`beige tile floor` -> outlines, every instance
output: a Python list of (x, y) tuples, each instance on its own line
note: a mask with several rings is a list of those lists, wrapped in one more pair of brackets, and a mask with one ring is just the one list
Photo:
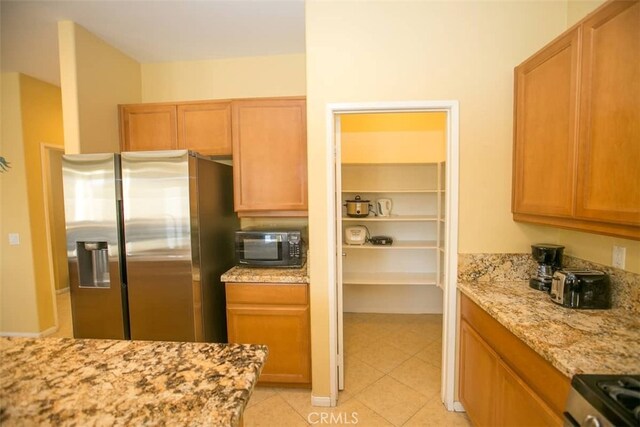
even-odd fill
[[(465, 413), (454, 413), (446, 411), (440, 400), (441, 340), (442, 315), (362, 314), (344, 313), (345, 369), (345, 390), (340, 392), (338, 405), (333, 408), (311, 407), (311, 391), (304, 389), (297, 389), (256, 387), (244, 415), (244, 426), (287, 427), (315, 425), (343, 425), (363, 427), (394, 426), (420, 427), (425, 426), (471, 426)], [(69, 292), (57, 295), (57, 307), (60, 327), (53, 337), (73, 337)]]
[(343, 425), (368, 427), (387, 426), (471, 426), (465, 413), (454, 413), (446, 411), (440, 400), (441, 344), (442, 315), (363, 314), (345, 313), (344, 320), (345, 364), (345, 390), (340, 392), (338, 404), (335, 408), (312, 407), (310, 390), (259, 387), (255, 389), (244, 415), (244, 427), (263, 426)]

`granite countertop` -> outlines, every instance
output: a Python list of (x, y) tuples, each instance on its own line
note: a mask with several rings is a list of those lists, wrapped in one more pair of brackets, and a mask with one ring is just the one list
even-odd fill
[(571, 377), (575, 374), (585, 373), (600, 374), (621, 374), (640, 373), (640, 316), (635, 312), (621, 308), (606, 310), (584, 310), (570, 309), (554, 304), (546, 293), (529, 288), (527, 281), (459, 281), (458, 289), (565, 375)]
[(239, 424), (240, 418), (267, 357), (267, 348), (261, 345), (132, 341), (55, 338), (34, 339), (25, 338), (0, 338), (0, 425), (170, 425), (235, 426)]
[(235, 266), (221, 276), (221, 282), (260, 283), (287, 284), (306, 284), (310, 283), (307, 262), (300, 268), (265, 268), (253, 267)]

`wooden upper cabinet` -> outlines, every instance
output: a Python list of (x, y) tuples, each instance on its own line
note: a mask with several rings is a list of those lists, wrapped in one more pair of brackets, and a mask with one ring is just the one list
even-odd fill
[(640, 1), (621, 1), (611, 3), (586, 19), (583, 24), (584, 40), (582, 48), (582, 69), (580, 123), (578, 154), (576, 216), (583, 219), (603, 221), (640, 226)]
[(176, 107), (172, 105), (148, 104), (142, 104), (138, 105), (126, 105), (120, 106), (121, 151), (171, 150), (177, 148), (176, 113)]
[(640, 0), (610, 0), (515, 69), (515, 112), (512, 211), (515, 220), (549, 225), (640, 240)]
[(513, 212), (571, 216), (573, 211), (575, 133), (577, 117), (577, 77), (580, 28), (576, 28), (539, 52), (515, 69), (516, 100), (515, 105), (515, 132), (514, 155)]
[(188, 149), (204, 155), (230, 156), (232, 152), (231, 137), (231, 102), (227, 101), (193, 102), (174, 104), (148, 104), (126, 105), (120, 106), (121, 151), (146, 151), (180, 149)]
[(205, 155), (231, 155), (232, 151), (231, 124), (231, 102), (211, 102), (209, 103), (179, 104), (177, 110), (178, 147), (182, 149), (189, 149)]
[(234, 100), (232, 106), (234, 187), (235, 209), (240, 215), (249, 216), (253, 215), (262, 216), (268, 211), (275, 215), (292, 216), (306, 215), (307, 207), (306, 111), (306, 103), (303, 98), (276, 99)]

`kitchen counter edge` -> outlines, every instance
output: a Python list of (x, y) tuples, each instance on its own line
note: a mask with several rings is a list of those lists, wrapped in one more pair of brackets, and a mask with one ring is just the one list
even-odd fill
[(640, 372), (640, 323), (640, 319), (632, 312), (619, 308), (607, 310), (587, 310), (570, 309), (554, 304), (549, 298), (548, 294), (529, 288), (527, 281), (483, 282), (463, 282), (458, 282), (458, 289), (503, 326), (549, 362), (563, 374), (570, 378), (574, 375), (583, 373), (600, 374), (627, 374)]
[(224, 273), (221, 277), (222, 283), (259, 283), (282, 284), (310, 284), (307, 262), (301, 268), (265, 268), (236, 266)]

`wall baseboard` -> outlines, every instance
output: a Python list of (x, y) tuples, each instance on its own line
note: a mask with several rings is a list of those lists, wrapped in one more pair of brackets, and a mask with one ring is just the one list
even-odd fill
[(463, 406), (461, 402), (457, 401), (455, 401), (453, 407), (455, 412), (466, 412), (466, 411)]
[(0, 336), (9, 337), (39, 338), (45, 337), (53, 334), (59, 330), (58, 326), (54, 326), (42, 332), (10, 332), (0, 331)]
[(313, 396), (312, 394), (311, 398), (311, 402), (312, 406), (321, 407), (331, 407), (331, 398), (327, 396)]

